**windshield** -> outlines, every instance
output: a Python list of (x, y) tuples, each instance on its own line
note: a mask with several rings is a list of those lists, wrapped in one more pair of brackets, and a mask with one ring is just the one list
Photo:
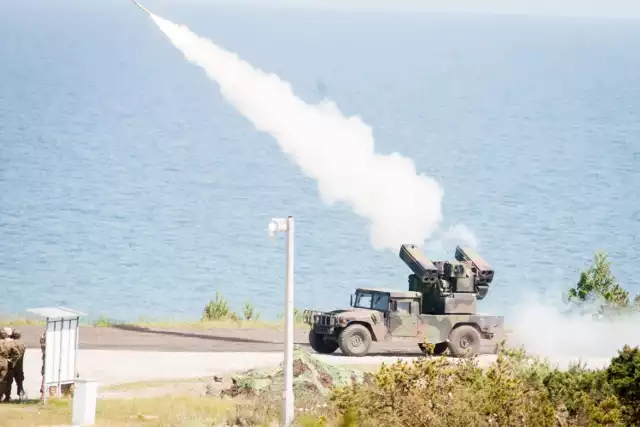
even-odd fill
[(377, 310), (382, 311), (387, 311), (389, 307), (389, 298), (388, 294), (373, 292), (360, 292), (355, 295), (354, 307), (359, 308), (364, 308)]

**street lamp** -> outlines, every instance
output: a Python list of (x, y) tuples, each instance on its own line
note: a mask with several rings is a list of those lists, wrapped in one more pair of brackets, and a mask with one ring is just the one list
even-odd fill
[(294, 225), (294, 221), (292, 215), (285, 219), (281, 218), (275, 218), (271, 220), (268, 228), (269, 236), (275, 238), (278, 232), (287, 232), (286, 257), (286, 279), (285, 302), (285, 325), (284, 378), (283, 426), (289, 427), (293, 421), (294, 407), (293, 380), (293, 277), (294, 243), (293, 245)]

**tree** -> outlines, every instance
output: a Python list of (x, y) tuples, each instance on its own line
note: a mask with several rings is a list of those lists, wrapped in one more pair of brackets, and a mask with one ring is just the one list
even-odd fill
[(599, 315), (612, 310), (617, 312), (623, 309), (640, 308), (640, 294), (636, 297), (633, 303), (630, 302), (629, 293), (618, 284), (616, 279), (611, 270), (611, 265), (605, 251), (595, 253), (592, 265), (585, 271), (581, 273), (579, 281), (575, 288), (570, 289), (568, 296), (569, 302), (581, 304), (586, 303), (600, 303), (601, 305), (597, 310)]
[(618, 356), (614, 357), (606, 371), (608, 380), (615, 391), (619, 400), (626, 406), (627, 415), (630, 419), (630, 425), (640, 425), (640, 347), (634, 347), (626, 346), (619, 352)]

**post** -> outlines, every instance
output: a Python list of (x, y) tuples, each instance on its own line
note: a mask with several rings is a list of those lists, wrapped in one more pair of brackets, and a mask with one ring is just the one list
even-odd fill
[(72, 407), (72, 424), (75, 426), (93, 426), (95, 423), (97, 392), (97, 382), (92, 380), (84, 379), (76, 379), (74, 386), (74, 393)]
[(293, 421), (294, 409), (293, 378), (293, 350), (294, 324), (293, 305), (294, 297), (293, 293), (294, 277), (294, 272), (293, 268), (294, 262), (294, 220), (291, 215), (287, 219), (286, 269), (285, 312), (285, 346), (284, 369), (284, 414), (284, 426), (289, 427)]

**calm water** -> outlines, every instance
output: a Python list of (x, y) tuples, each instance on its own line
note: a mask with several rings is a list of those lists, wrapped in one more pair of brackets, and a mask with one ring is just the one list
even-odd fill
[[(282, 313), (284, 273), (283, 238), (271, 243), (265, 230), (271, 217), (293, 215), (297, 218), (296, 306), (330, 308), (348, 303), (352, 288), (371, 285), (406, 289), (408, 270), (396, 254), (372, 250), (365, 221), (344, 205), (327, 206), (319, 199), (315, 183), (301, 174), (269, 135), (259, 133), (223, 99), (202, 70), (188, 63), (145, 15), (127, 2), (46, 2), (0, 0), (0, 288), (0, 312), (21, 314), (26, 307), (62, 305), (118, 319), (199, 317), (204, 302), (220, 290), (236, 310), (249, 298), (266, 317)], [(146, 5), (162, 17), (187, 25), (252, 63), (291, 82), (297, 94), (311, 104), (329, 96), (348, 114), (357, 114), (373, 128), (379, 152), (399, 151), (415, 160), (419, 171), (437, 177), (444, 189), (444, 227), (462, 221), (476, 233), (480, 253), (496, 268), (496, 280), (481, 310), (509, 314), (510, 302), (532, 289), (559, 298), (600, 248), (609, 251), (615, 274), (626, 288), (639, 293), (640, 202), (640, 26), (633, 22), (387, 14), (367, 14), (225, 8), (148, 1)]]

